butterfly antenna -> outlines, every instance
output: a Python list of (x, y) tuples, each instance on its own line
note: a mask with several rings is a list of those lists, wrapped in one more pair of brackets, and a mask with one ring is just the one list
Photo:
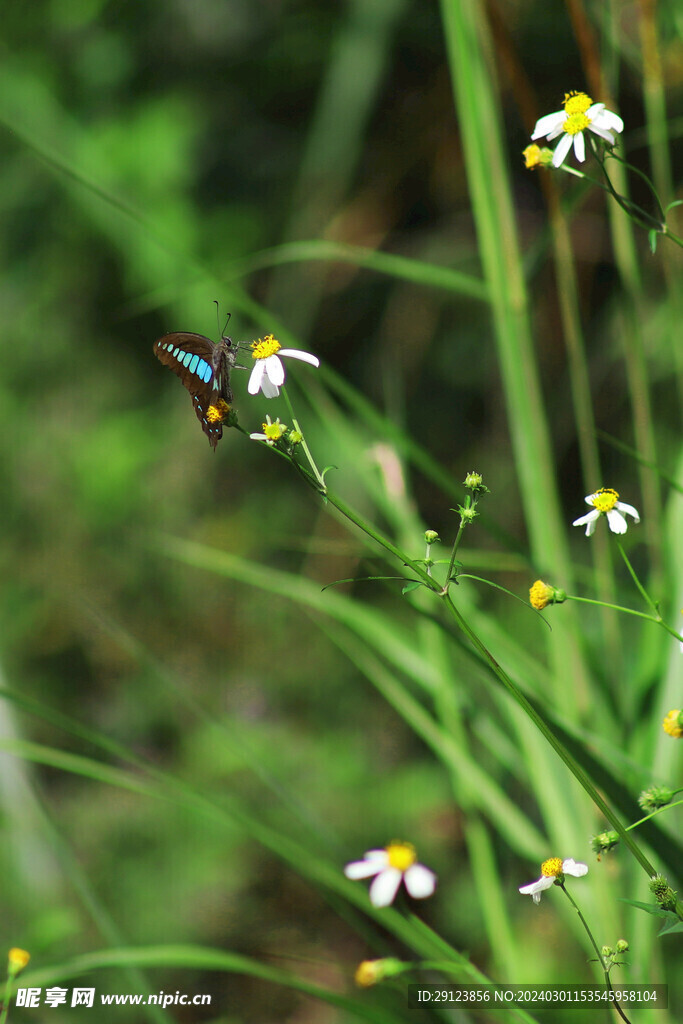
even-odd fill
[(225, 334), (225, 330), (227, 329), (227, 325), (231, 317), (231, 313), (227, 314), (225, 325), (222, 332), (220, 332), (219, 308), (219, 304), (218, 300), (213, 300), (216, 306), (217, 320), (217, 327), (222, 338)]

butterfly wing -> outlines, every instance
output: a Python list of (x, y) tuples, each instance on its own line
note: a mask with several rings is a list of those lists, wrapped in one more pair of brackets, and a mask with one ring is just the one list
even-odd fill
[(161, 362), (175, 372), (191, 395), (196, 415), (214, 450), (222, 435), (222, 418), (210, 420), (208, 416), (209, 407), (217, 405), (219, 398), (229, 404), (232, 399), (232, 393), (229, 382), (229, 370), (235, 361), (236, 353), (232, 351), (230, 339), (223, 338), (217, 346), (203, 335), (185, 332), (173, 332), (157, 340), (154, 345), (154, 353)]

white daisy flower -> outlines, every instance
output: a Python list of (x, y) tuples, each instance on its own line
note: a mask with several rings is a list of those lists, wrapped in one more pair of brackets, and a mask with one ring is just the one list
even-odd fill
[(250, 434), (250, 439), (263, 441), (272, 446), (281, 438), (288, 429), (287, 425), (281, 423), (279, 417), (273, 422), (268, 414), (265, 421), (262, 425), (263, 433), (257, 432)]
[(363, 860), (347, 864), (343, 871), (347, 878), (355, 880), (375, 876), (369, 891), (370, 902), (376, 907), (388, 906), (393, 902), (402, 880), (410, 896), (417, 899), (426, 898), (434, 892), (436, 884), (436, 875), (426, 867), (418, 863), (415, 848), (409, 843), (393, 841), (384, 849), (376, 849), (365, 852)]
[(580, 877), (586, 874), (588, 870), (588, 866), (571, 858), (563, 860), (557, 856), (544, 862), (541, 867), (542, 874), (538, 881), (519, 887), (519, 893), (531, 895), (535, 904), (540, 903), (542, 892), (557, 882), (562, 883), (566, 874), (576, 877)]
[(280, 356), (285, 356), (298, 359), (307, 362), (315, 367), (319, 367), (319, 360), (316, 356), (300, 350), (284, 349), (272, 334), (252, 343), (252, 357), (255, 361), (248, 384), (248, 393), (254, 395), (261, 390), (266, 398), (273, 398), (279, 396), (279, 387), (283, 384), (285, 377), (284, 368)]
[(562, 110), (544, 116), (537, 121), (531, 139), (536, 140), (545, 136), (549, 142), (564, 133), (555, 149), (552, 161), (553, 167), (560, 167), (573, 144), (575, 156), (580, 163), (585, 161), (585, 142), (583, 133), (587, 129), (599, 136), (612, 146), (616, 143), (615, 133), (623, 132), (624, 125), (623, 120), (617, 115), (606, 109), (603, 103), (593, 103), (592, 99), (583, 92), (570, 92), (565, 95)]
[(602, 488), (594, 493), (585, 497), (585, 502), (594, 507), (593, 511), (575, 520), (572, 525), (577, 526), (586, 525), (586, 536), (591, 536), (594, 532), (597, 521), (602, 515), (606, 515), (610, 530), (617, 534), (623, 534), (627, 531), (628, 525), (623, 513), (633, 517), (636, 524), (640, 522), (639, 514), (633, 506), (619, 501), (619, 494), (613, 488)]

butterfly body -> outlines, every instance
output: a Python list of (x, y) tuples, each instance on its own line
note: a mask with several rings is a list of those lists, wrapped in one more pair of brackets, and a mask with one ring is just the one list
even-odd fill
[(230, 370), (235, 365), (237, 350), (230, 338), (224, 337), (216, 345), (206, 336), (187, 332), (175, 332), (163, 336), (154, 343), (154, 353), (161, 362), (174, 371), (191, 395), (196, 415), (214, 450), (222, 436), (223, 416), (221, 412), (221, 402), (229, 405), (233, 397), (230, 385)]

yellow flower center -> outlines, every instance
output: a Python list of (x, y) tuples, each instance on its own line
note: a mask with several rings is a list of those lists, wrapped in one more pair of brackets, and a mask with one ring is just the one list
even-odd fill
[(529, 144), (523, 151), (523, 156), (525, 160), (525, 168), (528, 169), (534, 168), (540, 164), (541, 160), (541, 150), (539, 146), (535, 144)]
[(386, 849), (390, 866), (404, 872), (416, 862), (417, 858), (416, 852), (414, 846), (409, 843), (403, 843), (395, 841), (389, 844)]
[(561, 858), (557, 857), (554, 857), (547, 860), (542, 864), (541, 869), (542, 875), (548, 877), (552, 876), (557, 877), (562, 874), (562, 866), (563, 862)]
[(252, 359), (264, 359), (277, 353), (281, 349), (281, 344), (271, 335), (266, 335), (264, 339), (259, 339), (251, 344), (253, 350)]
[(591, 122), (589, 118), (584, 113), (578, 112), (570, 115), (565, 121), (563, 125), (563, 130), (568, 134), (573, 136), (583, 131), (588, 128)]
[(224, 399), (219, 399), (216, 405), (210, 405), (207, 411), (206, 417), (209, 423), (223, 422), (231, 408)]
[(592, 504), (597, 510), (604, 513), (610, 511), (617, 503), (619, 496), (618, 492), (611, 488), (600, 488), (592, 497)]
[(563, 105), (565, 110), (568, 115), (572, 115), (578, 113), (585, 113), (594, 101), (586, 94), (582, 92), (572, 91), (565, 95)]
[(279, 440), (287, 428), (286, 425), (280, 423), (279, 419), (274, 422), (266, 422), (262, 424), (263, 432), (269, 441), (275, 441)]

